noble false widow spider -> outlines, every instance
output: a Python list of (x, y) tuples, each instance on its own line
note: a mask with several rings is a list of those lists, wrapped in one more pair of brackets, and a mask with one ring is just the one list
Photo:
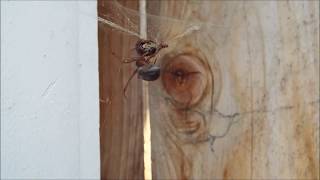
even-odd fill
[(169, 46), (165, 43), (157, 43), (153, 40), (149, 40), (139, 39), (136, 44), (135, 47), (136, 52), (140, 56), (129, 58), (124, 60), (123, 63), (127, 63), (136, 62), (136, 69), (130, 77), (127, 82), (123, 91), (123, 92), (126, 97), (126, 91), (129, 84), (129, 83), (135, 75), (137, 72), (138, 74), (138, 78), (147, 81), (154, 81), (158, 79), (160, 75), (160, 67), (156, 65), (155, 64), (157, 60), (157, 58), (152, 62), (151, 63), (151, 59), (155, 57), (159, 52), (162, 48), (166, 48)]

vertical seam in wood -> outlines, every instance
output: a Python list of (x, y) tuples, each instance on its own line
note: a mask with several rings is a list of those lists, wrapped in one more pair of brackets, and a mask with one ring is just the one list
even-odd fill
[[(149, 97), (148, 86), (148, 82), (144, 81), (143, 80), (142, 86), (143, 106), (143, 126), (144, 150), (143, 156), (144, 160), (144, 179), (152, 179), (152, 175), (151, 154), (151, 137), (150, 120)], [(140, 38), (143, 39), (147, 39), (147, 26), (146, 5), (146, 0), (139, 0), (139, 4), (140, 22)]]

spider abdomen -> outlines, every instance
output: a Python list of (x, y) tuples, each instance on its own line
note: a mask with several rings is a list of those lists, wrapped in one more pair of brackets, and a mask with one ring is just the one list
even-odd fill
[(138, 78), (142, 79), (146, 81), (154, 81), (158, 79), (160, 75), (160, 67), (156, 65), (152, 64), (148, 64), (150, 65), (146, 65), (142, 67), (139, 67), (138, 70)]

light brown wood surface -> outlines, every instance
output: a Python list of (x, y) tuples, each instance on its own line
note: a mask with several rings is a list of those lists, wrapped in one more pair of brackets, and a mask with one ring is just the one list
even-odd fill
[[(184, 21), (180, 23), (170, 23), (164, 19), (149, 19), (148, 25), (161, 24), (159, 31), (163, 36), (181, 31), (185, 21), (194, 21), (205, 23), (200, 30), (171, 44), (158, 61), (163, 68), (162, 77), (149, 85), (151, 118), (153, 179), (319, 179), (319, 1), (191, 1), (148, 1), (148, 12), (162, 16), (175, 17)], [(185, 77), (181, 84), (178, 76), (172, 72), (180, 68), (197, 69), (197, 73)], [(201, 60), (183, 58), (186, 65), (175, 64), (172, 70), (168, 64), (179, 61), (175, 56), (185, 52), (190, 57), (199, 57)]]
[[(153, 179), (319, 179), (319, 1), (206, 1), (191, 0), (187, 1), (147, 1), (147, 12), (157, 16), (148, 16), (148, 37), (169, 40), (169, 48), (164, 49), (157, 60), (162, 70), (160, 80), (149, 83), (151, 122), (152, 168)], [(103, 26), (99, 31), (100, 111), (101, 179), (143, 179), (143, 129), (141, 80), (133, 79), (127, 93), (127, 100), (123, 95), (123, 87), (134, 69), (134, 65), (124, 65), (119, 62), (121, 58), (127, 57), (137, 38), (125, 35), (107, 26)], [(115, 9), (108, 5), (111, 1), (100, 0), (98, 7), (99, 14), (104, 14), (108, 11), (118, 13)], [(124, 6), (133, 9), (138, 9), (138, 1), (127, 0), (119, 2)], [(196, 31), (182, 36), (174, 41), (167, 37), (183, 34), (184, 30), (196, 28)], [(121, 16), (112, 20), (125, 26), (127, 21)], [(138, 23), (138, 19), (130, 19), (134, 23)], [(129, 18), (138, 18), (138, 14)]]

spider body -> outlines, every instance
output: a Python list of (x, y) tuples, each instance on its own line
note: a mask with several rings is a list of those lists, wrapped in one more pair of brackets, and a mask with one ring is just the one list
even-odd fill
[[(155, 57), (159, 52), (161, 49), (169, 47), (168, 46), (168, 45), (164, 43), (156, 43), (156, 42), (152, 40), (147, 40), (141, 39), (136, 42), (135, 49), (136, 51), (139, 56), (137, 57), (130, 58), (122, 62), (127, 63), (135, 62), (137, 67), (136, 69), (130, 77), (125, 86), (124, 91), (124, 95), (125, 93), (129, 83), (134, 76), (134, 75), (138, 73), (138, 78), (141, 79), (148, 81), (153, 81), (158, 79), (160, 75), (160, 67), (156, 65), (155, 65), (157, 58)], [(151, 62), (151, 60), (153, 57), (155, 61)]]
[(148, 64), (150, 63), (146, 62), (145, 58), (141, 57), (136, 61), (136, 64), (137, 68), (141, 67)]
[(169, 47), (168, 46), (168, 45), (164, 43), (156, 43), (156, 42), (152, 40), (147, 40), (142, 39), (138, 40), (135, 46), (136, 52), (141, 56), (151, 56), (155, 55), (163, 48)]
[(137, 41), (135, 48), (137, 53), (142, 56), (149, 56), (155, 53), (156, 53), (157, 49), (157, 45), (158, 46), (154, 41), (150, 40), (143, 40), (141, 39)]

